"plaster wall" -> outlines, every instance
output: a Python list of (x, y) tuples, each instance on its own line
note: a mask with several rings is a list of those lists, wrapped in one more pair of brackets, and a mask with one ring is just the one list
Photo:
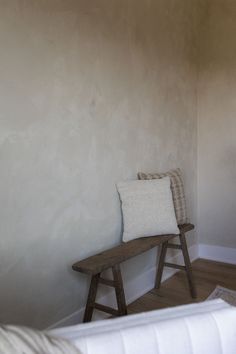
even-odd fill
[(236, 108), (235, 94), (236, 90), (236, 43), (235, 39), (236, 27), (236, 2), (229, 0), (216, 0), (207, 2), (206, 16), (202, 18), (199, 29), (201, 31), (199, 45), (198, 113), (198, 228), (199, 242), (205, 244), (236, 248), (236, 219), (235, 215), (236, 205), (236, 120), (235, 112)]
[[(196, 141), (197, 137), (195, 43), (195, 2), (188, 0), (101, 0), (97, 1), (77, 0), (14, 0), (8, 1), (0, 0), (0, 159), (1, 163), (0, 176), (0, 321), (44, 328), (77, 310), (85, 304), (88, 288), (88, 278), (72, 271), (71, 263), (117, 244), (121, 241), (121, 211), (115, 185), (118, 181), (135, 178), (139, 170), (154, 172), (179, 167), (184, 171), (189, 216), (192, 222), (196, 222), (196, 166), (197, 156)], [(140, 256), (124, 265), (123, 271), (126, 282), (155, 265), (155, 251)], [(192, 233), (190, 243), (196, 242)]]

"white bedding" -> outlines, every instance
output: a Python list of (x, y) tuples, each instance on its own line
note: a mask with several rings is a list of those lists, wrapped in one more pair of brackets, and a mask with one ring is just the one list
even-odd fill
[(232, 307), (221, 300), (213, 300), (207, 302), (154, 311), (135, 315), (74, 326), (50, 331), (50, 333), (71, 340), (83, 354), (176, 354), (236, 354), (236, 308)]
[(35, 329), (25, 327), (10, 325), (5, 325), (1, 324), (0, 327), (0, 354), (81, 354), (79, 350), (69, 341), (63, 338), (60, 338), (48, 335), (42, 332)]

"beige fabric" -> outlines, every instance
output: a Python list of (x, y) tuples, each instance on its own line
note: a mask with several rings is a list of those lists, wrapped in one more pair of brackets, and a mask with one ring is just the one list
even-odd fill
[(0, 354), (79, 354), (80, 352), (75, 346), (65, 339), (57, 338), (43, 333), (39, 331), (24, 327), (5, 325), (0, 325)]
[(171, 180), (171, 188), (172, 192), (176, 218), (179, 226), (188, 222), (187, 216), (186, 205), (186, 201), (185, 197), (183, 180), (181, 172), (181, 171), (178, 167), (178, 169), (171, 170), (165, 173), (144, 173), (140, 172), (138, 173), (138, 177), (140, 180), (144, 180), (159, 179), (164, 177), (169, 176)]
[(146, 181), (141, 181), (139, 180), (123, 182), (117, 184), (118, 192), (119, 192), (122, 204), (123, 221), (124, 225), (123, 240), (125, 242), (138, 238), (157, 235), (170, 234), (178, 234), (179, 230), (177, 226), (171, 190), (170, 187), (170, 177), (163, 177), (165, 178)]

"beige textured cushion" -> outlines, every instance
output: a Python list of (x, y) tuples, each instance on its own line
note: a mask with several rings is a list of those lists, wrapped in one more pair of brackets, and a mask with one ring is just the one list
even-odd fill
[(124, 225), (123, 240), (125, 242), (137, 238), (157, 235), (170, 234), (178, 234), (179, 232), (175, 215), (169, 177), (167, 177), (160, 179), (155, 179), (148, 181), (135, 180), (137, 181), (120, 182), (116, 185), (119, 193), (122, 204), (123, 221)]
[(80, 351), (75, 347), (68, 341), (64, 339), (54, 337), (46, 334), (40, 331), (24, 327), (16, 326), (4, 325), (0, 325), (0, 354), (80, 354)]
[(171, 180), (171, 188), (172, 192), (175, 211), (177, 222), (179, 226), (188, 222), (186, 207), (186, 201), (185, 197), (183, 180), (182, 176), (181, 171), (178, 167), (177, 169), (171, 170), (165, 173), (145, 173), (139, 172), (137, 177), (141, 180), (146, 180), (159, 179), (164, 177), (169, 176)]

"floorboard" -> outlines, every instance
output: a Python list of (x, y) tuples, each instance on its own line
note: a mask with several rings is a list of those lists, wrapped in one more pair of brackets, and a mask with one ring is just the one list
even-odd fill
[(236, 265), (232, 265), (203, 259), (198, 259), (192, 263), (193, 273), (196, 284), (198, 294), (197, 299), (192, 299), (189, 293), (188, 285), (185, 272), (184, 271), (180, 271), (161, 284), (161, 289), (153, 289), (132, 303), (128, 307), (128, 313), (139, 313), (145, 311), (147, 311), (196, 302), (204, 301), (215, 288), (218, 285), (229, 288), (236, 291)]

